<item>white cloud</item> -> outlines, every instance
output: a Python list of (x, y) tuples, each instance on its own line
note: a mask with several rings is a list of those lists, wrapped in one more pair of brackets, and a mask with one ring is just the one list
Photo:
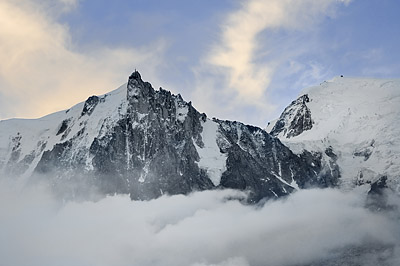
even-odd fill
[(233, 257), (235, 258), (230, 258), (217, 264), (198, 263), (196, 263), (191, 266), (249, 266), (248, 262), (243, 258), (241, 257)]
[[(243, 2), (240, 9), (230, 14), (221, 26), (222, 33), (220, 41), (214, 45), (202, 65), (194, 70), (200, 76), (195, 97), (200, 99), (199, 105), (206, 110), (213, 108), (214, 113), (229, 117), (229, 113), (235, 112), (239, 113), (250, 106), (258, 111), (253, 113), (271, 112), (275, 107), (266, 97), (266, 91), (272, 80), (275, 70), (282, 64), (291, 59), (290, 55), (302, 53), (303, 45), (298, 44), (301, 48), (292, 45), (293, 51), (288, 51), (284, 49), (273, 49), (268, 42), (268, 34), (272, 35), (278, 31), (292, 31), (307, 30), (313, 27), (322, 19), (327, 16), (333, 16), (338, 3), (346, 3), (350, 1), (326, 0), (319, 1), (313, 0), (252, 0)], [(219, 103), (219, 95), (232, 99), (227, 103)], [(215, 76), (223, 76), (223, 80), (214, 81)], [(282, 47), (287, 46), (284, 39), (282, 39)], [(217, 93), (209, 93), (209, 91), (217, 91)], [(266, 36), (263, 41), (260, 36)], [(249, 120), (254, 122), (254, 118)]]
[[(329, 259), (332, 263), (344, 258), (349, 265), (351, 260), (354, 265), (373, 265), (379, 263), (392, 266), (398, 265), (400, 240), (398, 224), (399, 214), (388, 216), (383, 212), (374, 213), (364, 208), (364, 195), (353, 192), (345, 193), (333, 189), (300, 191), (284, 200), (269, 202), (262, 206), (247, 206), (229, 198), (243, 197), (242, 193), (230, 190), (198, 192), (188, 196), (179, 195), (169, 197), (165, 196), (151, 201), (131, 201), (128, 196), (118, 196), (108, 197), (97, 202), (70, 202), (64, 205), (54, 200), (42, 190), (37, 191), (31, 188), (22, 190), (14, 189), (2, 182), (0, 189), (0, 264), (17, 266), (30, 265), (99, 265), (153, 265), (195, 266), (304, 265)], [(349, 256), (353, 248), (358, 256)], [(316, 265), (332, 265), (326, 263)]]
[(78, 0), (60, 0), (61, 3), (67, 6), (74, 7), (76, 7), (78, 3)]
[(0, 111), (0, 118), (17, 116), (28, 117), (36, 117), (71, 106), (93, 94), (100, 94), (110, 91), (126, 81), (129, 74), (136, 67), (152, 78), (157, 65), (162, 64), (164, 45), (162, 41), (146, 47), (130, 49), (95, 46), (87, 48), (85, 52), (81, 52), (71, 38), (68, 26), (57, 21), (58, 12), (65, 12), (76, 7), (78, 1), (74, 0), (46, 1), (16, 1), (0, 0), (0, 103), (2, 107)]

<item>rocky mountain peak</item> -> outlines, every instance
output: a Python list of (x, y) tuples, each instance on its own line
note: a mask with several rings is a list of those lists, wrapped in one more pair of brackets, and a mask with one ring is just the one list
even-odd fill
[(139, 72), (139, 70), (138, 72), (135, 68), (135, 71), (129, 76), (129, 80), (134, 80), (143, 82), (141, 78), (141, 76)]
[(304, 94), (297, 99), (292, 102), (284, 111), (281, 115), (279, 119), (271, 131), (270, 134), (274, 136), (281, 134), (287, 138), (295, 137), (299, 135), (303, 132), (312, 128), (313, 122), (311, 117), (311, 113), (307, 105), (310, 101), (308, 94)]
[(146, 82), (143, 81), (140, 74), (136, 69), (129, 77), (127, 87), (127, 98), (130, 102), (132, 100), (134, 101), (138, 101), (140, 97), (145, 99), (154, 95), (155, 92), (150, 83)]

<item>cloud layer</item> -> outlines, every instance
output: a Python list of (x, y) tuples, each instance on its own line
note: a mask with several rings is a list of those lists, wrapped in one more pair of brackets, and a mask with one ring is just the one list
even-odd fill
[(161, 64), (164, 45), (162, 41), (146, 47), (130, 48), (106, 47), (99, 45), (92, 45), (86, 44), (84, 48), (78, 46), (72, 39), (67, 25), (58, 22), (58, 17), (63, 13), (74, 9), (78, 2), (74, 0), (44, 1), (22, 0), (16, 1), (0, 0), (0, 100), (1, 108), (0, 119), (14, 116), (31, 117), (38, 117), (64, 108), (68, 108), (91, 95), (104, 93), (116, 88), (127, 80), (129, 74), (135, 66), (151, 78), (157, 66)]
[[(167, 196), (151, 201), (131, 201), (128, 196), (115, 196), (106, 198), (97, 202), (71, 202), (64, 204), (54, 201), (45, 191), (31, 189), (19, 190), (11, 188), (3, 182), (0, 188), (0, 265), (83, 265), (172, 265), (177, 266), (197, 265), (241, 266), (256, 265), (306, 265), (310, 263), (317, 265), (331, 265), (323, 261), (335, 261), (347, 254), (347, 260), (357, 259), (358, 265), (399, 265), (399, 240), (398, 216), (390, 217), (381, 213), (373, 213), (364, 208), (364, 196), (356, 193), (345, 193), (335, 190), (309, 190), (296, 193), (285, 200), (268, 202), (263, 206), (246, 206), (231, 198), (242, 198), (244, 194), (233, 191), (210, 191), (195, 193), (188, 196)], [(361, 254), (351, 256), (352, 250)]]

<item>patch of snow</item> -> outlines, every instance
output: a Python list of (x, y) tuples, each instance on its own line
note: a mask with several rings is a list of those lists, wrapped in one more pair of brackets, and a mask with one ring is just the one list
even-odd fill
[(278, 172), (279, 176), (283, 176), (282, 175), (281, 163), (279, 160), (278, 167)]
[(175, 99), (176, 113), (176, 119), (179, 121), (183, 123), (185, 120), (189, 111), (189, 109), (185, 102), (181, 102), (177, 99)]
[(292, 181), (289, 185), (295, 189), (297, 190), (301, 190), (300, 189), (298, 185), (294, 179), (292, 179)]
[(147, 176), (149, 171), (150, 161), (146, 161), (145, 164), (144, 168), (143, 166), (143, 171), (140, 176), (138, 180), (141, 183), (145, 182)]
[(273, 190), (269, 189), (269, 191), (271, 191), (274, 195), (277, 199), (278, 197), (278, 196)]
[(245, 147), (242, 146), (241, 143), (242, 130), (240, 124), (237, 124), (236, 128), (237, 130), (237, 144), (242, 150), (246, 151)]
[(194, 142), (195, 146), (200, 158), (198, 163), (199, 167), (207, 171), (208, 176), (215, 186), (219, 185), (221, 179), (222, 173), (226, 171), (226, 163), (227, 155), (220, 152), (220, 150), (217, 144), (218, 133), (218, 129), (219, 125), (215, 122), (208, 119), (202, 124), (203, 130), (201, 134), (202, 140), (204, 144), (204, 148), (198, 147), (195, 141)]
[(137, 113), (138, 117), (139, 122), (140, 121), (144, 118), (148, 116), (148, 114), (146, 113)]
[(92, 161), (93, 160), (93, 156), (87, 156), (85, 163), (85, 169), (89, 171), (94, 169)]
[[(277, 173), (271, 172), (277, 179), (286, 185), (296, 189), (299, 190), (299, 188), (296, 182), (292, 179), (292, 182), (290, 184), (283, 179), (282, 178), (281, 176), (276, 174)], [(286, 194), (287, 192), (284, 186), (281, 188), (283, 189)]]
[(125, 138), (125, 142), (126, 158), (127, 170), (131, 169), (130, 168), (131, 155), (130, 150), (129, 140), (128, 125), (126, 125)]

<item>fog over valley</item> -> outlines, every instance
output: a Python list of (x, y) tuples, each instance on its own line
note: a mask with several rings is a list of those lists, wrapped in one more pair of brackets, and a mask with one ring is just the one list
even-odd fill
[(395, 266), (400, 264), (399, 197), (387, 194), (387, 209), (366, 208), (367, 196), (365, 189), (343, 192), (337, 189), (314, 189), (298, 191), (287, 197), (254, 205), (243, 204), (246, 193), (232, 190), (218, 190), (195, 192), (189, 195), (164, 196), (150, 201), (131, 201), (128, 195), (108, 196), (97, 201), (65, 202), (55, 198), (44, 187), (22, 187), (4, 178), (0, 187), (0, 265), (77, 265), (81, 266), (98, 265), (197, 265), (243, 266), (248, 265), (385, 265)]

